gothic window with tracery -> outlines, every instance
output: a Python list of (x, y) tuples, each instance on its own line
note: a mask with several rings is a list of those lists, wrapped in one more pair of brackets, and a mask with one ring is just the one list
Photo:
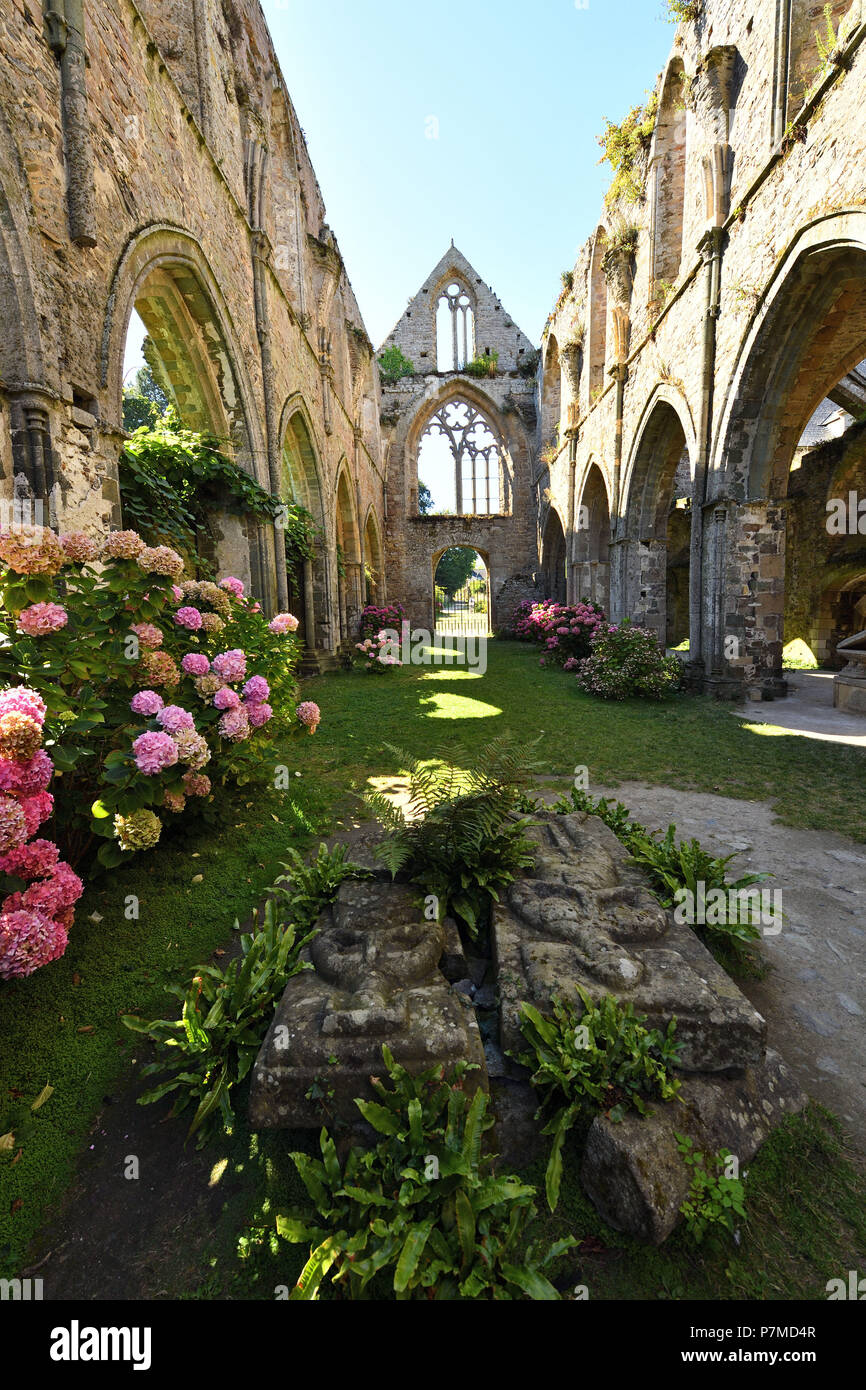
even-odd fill
[(475, 317), (471, 298), (462, 285), (455, 281), (448, 284), (440, 296), (437, 306), (437, 370), (441, 372), (462, 370), (475, 357)]
[(484, 413), (464, 398), (446, 402), (433, 416), (424, 431), (419, 449), (419, 491), (424, 488), (430, 500), (421, 510), (444, 514), (470, 515), (503, 513), (509, 510), (507, 473), (500, 444)]

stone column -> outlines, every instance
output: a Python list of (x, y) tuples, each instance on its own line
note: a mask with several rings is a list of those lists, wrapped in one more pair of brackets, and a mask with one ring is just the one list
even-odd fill
[(786, 516), (784, 504), (771, 499), (739, 503), (731, 501), (708, 509), (710, 525), (705, 537), (704, 554), (705, 585), (703, 614), (708, 688), (717, 695), (730, 696), (744, 691), (754, 698), (772, 698), (784, 695), (787, 688), (782, 669)]

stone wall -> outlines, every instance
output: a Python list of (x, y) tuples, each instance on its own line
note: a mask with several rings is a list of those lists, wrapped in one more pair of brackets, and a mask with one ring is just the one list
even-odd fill
[[(384, 497), (375, 360), (257, 0), (65, 0), (53, 7), (59, 18), (49, 24), (38, 0), (7, 0), (0, 13), (0, 304), (7, 329), (0, 344), (0, 455), (5, 499), (17, 488), (50, 501), (52, 521), (65, 529), (99, 530), (123, 523), (116, 464), (122, 443), (121, 392), (127, 326), (134, 307), (144, 320), (158, 364), (185, 423), (223, 437), (238, 464), (268, 489), (306, 504), (324, 533), (304, 593), (312, 645), (333, 650), (343, 639), (364, 596), (365, 538), (381, 537)], [(248, 580), (269, 609), (287, 602), (286, 576), (270, 528), (241, 528), (216, 517), (220, 566)], [(346, 479), (338, 515), (338, 477)], [(338, 535), (347, 562), (338, 565)]]
[[(430, 630), (433, 625), (433, 578), (438, 557), (450, 546), (464, 545), (478, 550), (489, 570), (493, 629), (506, 625), (517, 600), (513, 586), (517, 575), (534, 575), (537, 563), (537, 485), (533, 447), (537, 408), (535, 375), (530, 375), (536, 354), (530, 342), (465, 257), (452, 245), (420, 289), (379, 351), (396, 346), (415, 369), (413, 374), (382, 388), (382, 404), (387, 480), (386, 563), (390, 593), (402, 601), (412, 622)], [(501, 510), (492, 514), (420, 515), (418, 509), (418, 455), (424, 431), (435, 412), (448, 402), (466, 401), (483, 414), (500, 445), (505, 481), (500, 499)], [(475, 318), (475, 348), (479, 354), (498, 354), (494, 374), (477, 378), (460, 369), (437, 371), (436, 305), (443, 289), (456, 282), (471, 301)], [(528, 580), (528, 592), (541, 597), (533, 579)]]
[[(786, 548), (813, 542), (825, 519), (823, 487), (804, 491), (789, 468), (809, 418), (820, 402), (866, 353), (866, 194), (862, 110), (866, 80), (866, 26), (859, 2), (833, 6), (834, 24), (845, 21), (839, 49), (823, 67), (814, 33), (826, 27), (820, 6), (800, 1), (754, 5), (706, 0), (700, 18), (680, 25), (669, 62), (659, 81), (660, 108), (653, 137), (638, 167), (644, 194), (637, 203), (604, 207), (599, 230), (576, 259), (573, 292), (561, 298), (546, 328), (542, 348), (579, 367), (561, 372), (561, 429), (550, 471), (551, 504), (563, 518), (578, 518), (591, 475), (604, 478), (610, 517), (610, 604), (615, 619), (629, 614), (654, 626), (662, 638), (680, 630), (684, 581), (688, 583), (691, 673), (695, 680), (720, 694), (783, 694), (782, 643), (817, 627), (815, 584), (803, 564), (789, 558), (787, 579), (800, 589), (786, 598)], [(683, 538), (668, 546), (668, 519), (683, 488), (677, 451), (687, 459), (691, 494), (690, 575), (683, 572)], [(585, 581), (580, 532), (572, 519), (568, 526), (569, 590), (576, 597)], [(866, 473), (859, 459), (847, 482), (866, 496)], [(678, 615), (670, 621), (667, 595), (672, 592)]]

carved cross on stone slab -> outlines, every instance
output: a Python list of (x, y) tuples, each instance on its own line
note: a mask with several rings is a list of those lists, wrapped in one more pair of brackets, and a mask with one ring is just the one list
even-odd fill
[(501, 1046), (514, 1054), (525, 1049), (519, 1026), (519, 1007), (523, 1001), (549, 1012), (554, 994), (580, 1003), (577, 985), (595, 999), (609, 993), (647, 1017), (648, 1026), (664, 1029), (675, 1016), (683, 1070), (733, 1074), (763, 1058), (767, 1025), (687, 926), (677, 924), (648, 891), (643, 877), (613, 833), (597, 818), (578, 813), (547, 818), (528, 832), (540, 847), (533, 874), (513, 885), (506, 903), (494, 905), (493, 926), (501, 1008)]

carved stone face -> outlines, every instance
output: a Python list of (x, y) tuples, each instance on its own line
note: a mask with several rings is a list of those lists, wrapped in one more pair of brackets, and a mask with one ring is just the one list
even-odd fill
[(330, 983), (347, 992), (356, 992), (374, 980), (393, 989), (407, 988), (423, 980), (435, 969), (443, 951), (443, 931), (437, 923), (418, 921), (371, 928), (337, 927), (316, 937), (311, 946), (311, 956), (318, 974)]

